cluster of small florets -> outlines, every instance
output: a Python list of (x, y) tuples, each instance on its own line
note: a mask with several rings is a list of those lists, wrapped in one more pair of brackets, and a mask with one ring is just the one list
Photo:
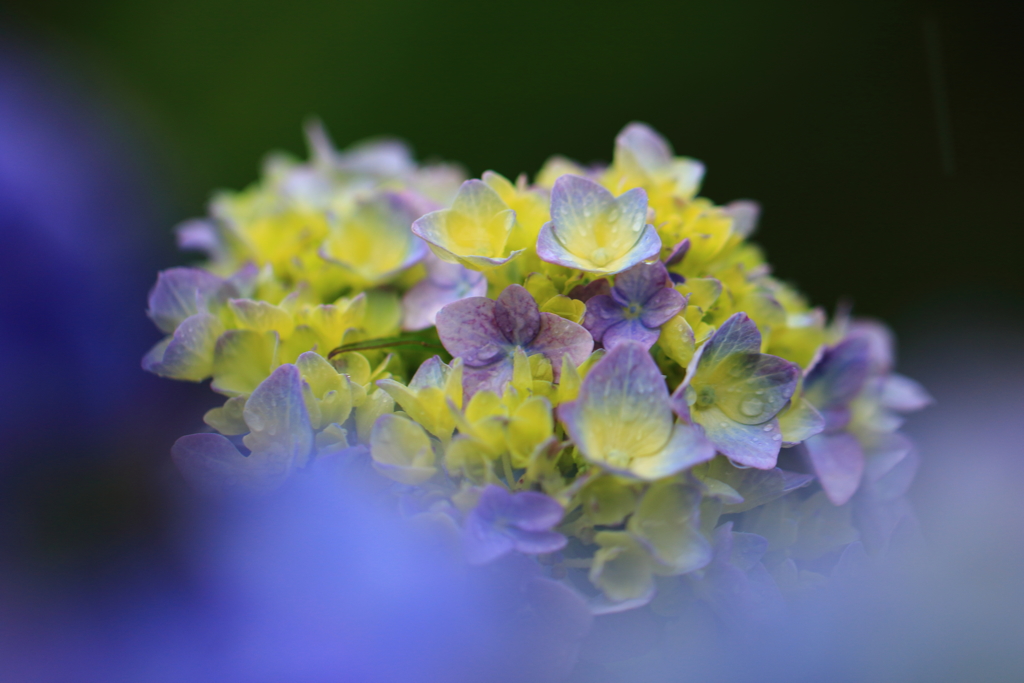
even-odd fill
[(586, 167), (556, 156), (529, 182), (525, 175), (513, 182), (492, 171), (466, 181), (455, 166), (418, 166), (400, 143), (377, 141), (339, 153), (319, 127), (310, 128), (311, 162), (271, 159), (262, 181), (247, 191), (215, 197), (209, 218), (188, 222), (178, 230), (182, 247), (205, 251), (209, 259), (201, 268), (176, 268), (161, 273), (148, 301), (150, 318), (168, 335), (143, 359), (147, 370), (175, 379), (205, 381), (228, 400), (203, 418), (212, 431), (181, 437), (172, 452), (185, 477), (204, 490), (257, 492), (271, 489), (319, 462), (343, 462), (373, 472), (399, 510), (447, 536), (474, 565), (513, 553), (533, 556), (546, 574), (585, 596), (595, 614), (645, 605), (667, 615), (698, 599), (723, 612), (771, 604), (777, 597), (816, 585), (851, 552), (880, 553), (907, 513), (902, 498), (917, 465), (912, 446), (898, 431), (901, 413), (922, 407), (929, 399), (920, 386), (892, 372), (892, 340), (883, 326), (838, 315), (831, 323), (788, 285), (772, 277), (759, 249), (746, 240), (757, 224), (758, 206), (745, 200), (719, 207), (697, 194), (704, 166), (674, 154), (667, 142), (646, 125), (630, 124), (616, 138), (612, 165)]

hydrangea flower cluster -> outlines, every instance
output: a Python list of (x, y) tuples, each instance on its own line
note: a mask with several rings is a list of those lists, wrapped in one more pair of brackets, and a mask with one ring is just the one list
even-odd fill
[(793, 287), (773, 277), (761, 251), (749, 241), (760, 209), (748, 200), (719, 206), (697, 194), (705, 168), (695, 160), (675, 156), (667, 142), (647, 125), (631, 123), (617, 136), (610, 166), (584, 166), (556, 156), (530, 182), (524, 174), (513, 182), (492, 171), (466, 181), (454, 165), (417, 165), (401, 143), (381, 140), (338, 152), (318, 125), (309, 129), (311, 160), (270, 159), (261, 182), (242, 192), (217, 195), (208, 216), (179, 227), (180, 246), (206, 252), (204, 265), (161, 272), (149, 300), (149, 316), (168, 335), (144, 357), (145, 369), (176, 380), (205, 381), (227, 401), (204, 416), (209, 430), (180, 438), (172, 453), (185, 478), (206, 492), (268, 492), (321, 460), (343, 461), (350, 476), (364, 476), (386, 498), (479, 566), (513, 554), (532, 557), (545, 575), (585, 599), (595, 614), (648, 606), (663, 616), (679, 615), (701, 601), (726, 620), (772, 609), (785, 597), (813, 588), (857, 554), (883, 554), (895, 529), (912, 518), (904, 500), (918, 457), (899, 429), (903, 413), (921, 408), (931, 400), (918, 384), (893, 372), (892, 338), (884, 326), (811, 307)]

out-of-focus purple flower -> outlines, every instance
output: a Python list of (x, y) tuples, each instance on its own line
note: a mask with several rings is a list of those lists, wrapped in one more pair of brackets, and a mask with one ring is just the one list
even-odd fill
[(661, 262), (650, 264), (641, 263), (618, 275), (610, 294), (593, 296), (587, 303), (587, 311), (582, 325), (592, 334), (595, 342), (601, 342), (607, 350), (624, 341), (637, 341), (649, 350), (659, 338), (661, 326), (685, 307), (685, 298), (671, 286), (668, 271)]
[(428, 253), (424, 260), (427, 271), (426, 277), (414, 286), (403, 296), (402, 303), (404, 313), (403, 322), (403, 330), (414, 331), (434, 326), (438, 312), (445, 306), (468, 297), (482, 297), (486, 295), (487, 281), (483, 273), (470, 270), (458, 264), (444, 262), (432, 253)]
[(551, 313), (540, 312), (536, 302), (525, 288), (519, 285), (509, 285), (495, 301), (485, 297), (467, 298), (445, 306), (436, 316), (437, 329), (441, 342), (450, 353), (464, 360), (464, 390), (469, 398), (479, 390), (491, 390), (500, 393), (511, 379), (515, 349), (520, 347), (527, 355), (542, 354), (551, 362), (555, 381), (559, 379), (563, 355), (568, 355), (573, 364), (580, 365), (593, 351), (593, 339), (585, 328)]
[(918, 410), (931, 402), (928, 394), (914, 381), (891, 372), (893, 358), (891, 333), (881, 324), (866, 321), (852, 324), (846, 338), (834, 346), (826, 349), (817, 364), (808, 372), (804, 386), (804, 398), (820, 411), (825, 420), (825, 431), (806, 440), (805, 447), (812, 467), (830, 500), (839, 506), (851, 499), (864, 478), (867, 461), (872, 463), (872, 481), (878, 481), (912, 451), (912, 443), (895, 432), (903, 422), (898, 413)]
[(774, 579), (761, 562), (769, 546), (768, 541), (759, 535), (732, 531), (733, 523), (729, 522), (714, 529), (712, 541), (714, 552), (711, 562), (699, 575), (688, 576), (696, 594), (707, 603), (722, 621), (731, 626), (750, 626), (751, 622), (780, 616), (783, 605), (782, 595)]
[(268, 490), (279, 486), (296, 468), (304, 466), (313, 443), (313, 433), (303, 396), (300, 372), (295, 365), (286, 364), (279, 367), (255, 389), (245, 404), (243, 416), (250, 431), (242, 440), (249, 452), (244, 456), (229, 439), (219, 434), (204, 433), (182, 436), (172, 447), (172, 456), (187, 480), (199, 489), (212, 492), (235, 491), (247, 492)]
[(673, 408), (682, 419), (699, 424), (718, 451), (739, 464), (760, 469), (775, 468), (782, 441), (777, 415), (786, 405), (795, 391), (800, 374), (800, 366), (775, 356), (760, 353), (761, 335), (755, 323), (744, 313), (736, 313), (728, 319), (700, 349), (691, 362), (685, 379), (673, 396)]
[(541, 554), (555, 552), (563, 548), (567, 541), (566, 537), (551, 529), (561, 521), (564, 512), (562, 506), (552, 498), (539, 492), (527, 491), (512, 493), (499, 486), (489, 485), (482, 491), (477, 505), (467, 516), (464, 529), (464, 548), (468, 561), (474, 564), (486, 564), (514, 550), (526, 554)]

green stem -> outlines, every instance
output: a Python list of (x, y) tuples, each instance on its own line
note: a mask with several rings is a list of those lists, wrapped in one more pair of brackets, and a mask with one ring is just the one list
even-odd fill
[(361, 342), (356, 342), (342, 345), (332, 350), (328, 355), (329, 359), (345, 352), (383, 349), (400, 346), (417, 346), (436, 349), (443, 350), (443, 346), (420, 340), (395, 338), (393, 339), (369, 340)]
[(509, 453), (506, 451), (502, 456), (502, 462), (507, 483), (510, 491), (514, 491), (516, 487), (516, 483), (511, 465)]

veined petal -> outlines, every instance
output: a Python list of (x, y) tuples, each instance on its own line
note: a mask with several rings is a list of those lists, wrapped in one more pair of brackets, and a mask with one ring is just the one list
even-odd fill
[(610, 327), (623, 321), (624, 317), (621, 305), (608, 295), (597, 295), (590, 298), (586, 304), (586, 310), (583, 322), (583, 326), (589, 331), (596, 342), (601, 342), (604, 335)]
[(670, 283), (668, 273), (663, 264), (659, 262), (649, 264), (640, 263), (616, 275), (612, 295), (620, 305), (627, 306), (632, 303), (644, 305), (660, 290), (666, 289)]
[(184, 320), (174, 331), (173, 335), (161, 341), (150, 350), (143, 359), (142, 366), (145, 370), (161, 376), (184, 380), (201, 381), (212, 374), (214, 367), (214, 356), (217, 340), (223, 331), (220, 321), (214, 316), (207, 313), (199, 313)]
[(870, 346), (865, 340), (858, 338), (851, 338), (825, 350), (820, 359), (808, 372), (804, 382), (803, 396), (820, 410), (838, 409), (846, 406), (861, 390), (866, 382), (870, 368)]
[(778, 416), (780, 429), (783, 436), (783, 446), (790, 446), (795, 445), (825, 430), (825, 419), (806, 399), (800, 398)]
[(491, 364), (480, 367), (465, 365), (463, 371), (463, 389), (465, 398), (469, 399), (479, 392), (484, 391), (493, 392), (497, 394), (503, 393), (505, 388), (511, 380), (514, 367), (511, 357), (504, 357)]
[(853, 495), (859, 486), (865, 465), (863, 450), (855, 437), (847, 433), (833, 435), (819, 434), (808, 439), (805, 443), (813, 468), (828, 498), (836, 505), (844, 505)]
[(213, 364), (213, 381), (210, 388), (227, 395), (247, 395), (254, 391), (261, 382), (270, 375), (272, 368), (277, 365), (278, 335), (275, 331), (260, 332), (249, 330), (229, 330), (218, 338), (215, 348)]
[(643, 541), (649, 548), (653, 557), (672, 575), (684, 574), (706, 566), (712, 560), (712, 547), (700, 530), (700, 510), (701, 494), (696, 488), (670, 480), (664, 480), (651, 486), (644, 495), (628, 524), (629, 531)]
[(761, 345), (761, 336), (756, 324), (744, 313), (740, 312), (730, 316), (712, 336), (702, 348), (699, 372), (713, 372), (722, 361), (734, 354), (759, 354)]
[(559, 380), (562, 360), (564, 356), (568, 356), (572, 362), (579, 366), (588, 358), (593, 350), (594, 342), (589, 332), (582, 326), (550, 313), (540, 312), (540, 331), (525, 350), (530, 354), (541, 353), (551, 362), (554, 382)]
[(607, 464), (616, 469), (625, 469), (633, 458), (655, 455), (663, 451), (672, 434), (673, 420), (664, 379), (648, 351), (636, 343), (625, 343), (612, 350), (591, 369), (582, 383), (578, 398), (559, 407), (559, 416), (576, 445), (587, 459), (598, 464)]
[(463, 358), (467, 368), (485, 366), (508, 354), (511, 346), (498, 326), (495, 317), (495, 301), (484, 297), (470, 297), (445, 306), (437, 315), (437, 331), (443, 345), (453, 356)]
[(736, 422), (731, 419), (717, 406), (713, 405), (704, 409), (691, 411), (692, 419), (703, 428), (706, 436), (714, 445), (717, 450), (739, 464), (759, 469), (770, 469), (775, 467), (782, 442), (777, 420), (772, 420), (762, 425), (749, 425)]
[(435, 455), (429, 438), (423, 428), (413, 420), (391, 413), (380, 415), (374, 423), (370, 438), (371, 453), (375, 468), (383, 474), (402, 483), (413, 485), (422, 483), (436, 474)]
[(668, 141), (649, 126), (638, 122), (631, 122), (617, 136), (615, 142), (614, 165), (623, 172), (631, 174), (645, 174), (665, 169), (673, 161), (673, 151)]
[(665, 287), (658, 290), (644, 305), (640, 320), (646, 326), (656, 330), (678, 314), (686, 306), (686, 298), (674, 289)]
[(171, 333), (188, 318), (201, 312), (208, 312), (209, 305), (216, 301), (223, 303), (228, 297), (239, 295), (234, 287), (223, 279), (203, 269), (182, 267), (169, 269), (158, 273), (157, 281), (149, 295), (147, 314), (162, 331)]
[[(443, 251), (437, 254), (444, 260), (450, 260), (445, 254), (466, 260), (467, 265), (486, 268), (494, 260), (507, 260), (506, 245), (515, 222), (515, 214), (501, 199), (495, 190), (480, 180), (471, 180), (464, 182), (450, 209), (432, 212), (416, 220), (412, 226), (412, 232)], [(475, 257), (484, 260), (479, 263), (469, 260)]]
[[(556, 181), (552, 194), (551, 221), (542, 228), (537, 245), (538, 255), (544, 260), (592, 272), (609, 273), (620, 272), (644, 260), (654, 257), (660, 250), (660, 239), (653, 227), (645, 225), (647, 204), (646, 192), (638, 188), (630, 191), (617, 198), (597, 183), (583, 177), (566, 175)], [(652, 251), (652, 243), (657, 243), (657, 248)]]
[(494, 309), (494, 318), (497, 325), (506, 339), (514, 345), (524, 346), (530, 343), (539, 333), (541, 324), (541, 318), (537, 303), (526, 289), (522, 286), (513, 284), (502, 291), (495, 302)]
[(243, 443), (251, 450), (250, 458), (260, 463), (270, 472), (281, 472), (285, 477), (293, 467), (304, 465), (313, 443), (313, 433), (303, 396), (300, 373), (296, 366), (288, 364), (279, 367), (253, 391), (246, 403), (243, 416), (251, 432), (243, 438)]
[(647, 328), (639, 319), (623, 319), (609, 328), (605, 333), (602, 342), (606, 349), (611, 349), (625, 342), (633, 342), (638, 343), (648, 350), (659, 340), (660, 330)]
[(634, 458), (629, 465), (629, 471), (639, 478), (651, 481), (671, 476), (688, 468), (714, 458), (716, 452), (715, 447), (696, 426), (680, 422), (675, 424), (669, 441), (661, 452), (655, 455), (641, 458)]
[(763, 423), (772, 418), (783, 408), (793, 395), (800, 376), (799, 366), (777, 357), (758, 353), (751, 354), (740, 353), (729, 356), (720, 363), (718, 371), (702, 378), (714, 387), (716, 405), (734, 421), (754, 425)]

